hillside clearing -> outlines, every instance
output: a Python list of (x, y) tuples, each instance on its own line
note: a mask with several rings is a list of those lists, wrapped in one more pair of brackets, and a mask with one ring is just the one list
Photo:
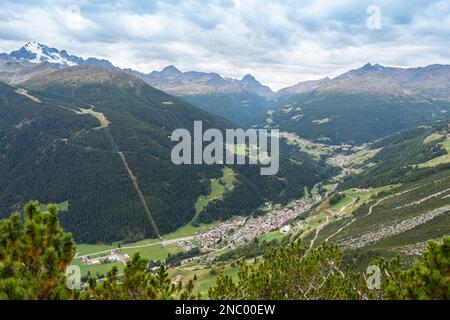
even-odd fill
[(94, 117), (100, 122), (100, 126), (95, 128), (96, 129), (100, 129), (108, 127), (111, 123), (104, 114), (96, 111), (95, 112), (92, 106), (90, 109), (79, 108), (80, 111), (75, 111), (76, 113), (81, 115), (88, 114)]
[(450, 141), (448, 138), (447, 140), (441, 143), (441, 144), (445, 149), (447, 153), (447, 154), (434, 158), (424, 163), (418, 165), (419, 168), (433, 167), (446, 163), (450, 163)]
[(35, 102), (39, 103), (43, 102), (38, 98), (33, 96), (28, 93), (27, 90), (20, 88), (19, 88), (15, 90), (15, 92), (28, 98)]
[(195, 222), (200, 214), (207, 206), (211, 201), (216, 200), (223, 200), (224, 195), (229, 192), (233, 190), (235, 182), (237, 181), (235, 177), (235, 172), (231, 169), (227, 167), (222, 169), (223, 175), (219, 179), (215, 179), (211, 180), (210, 187), (210, 192), (206, 195), (200, 195), (196, 202), (195, 207), (196, 213), (191, 222), (191, 223)]

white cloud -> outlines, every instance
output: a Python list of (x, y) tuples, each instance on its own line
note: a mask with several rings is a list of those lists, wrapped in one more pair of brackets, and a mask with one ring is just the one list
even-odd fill
[[(121, 67), (128, 67), (147, 72), (172, 64), (183, 70), (193, 70), (217, 72), (225, 76), (241, 77), (247, 73), (251, 73), (264, 83), (276, 89), (303, 80), (335, 75), (368, 62), (402, 66), (411, 66), (450, 62), (447, 46), (450, 39), (450, 5), (448, 1), (433, 1), (405, 0), (393, 2), (386, 0), (372, 1), (346, 0), (342, 1), (308, 0), (264, 1), (260, 0), (210, 1), (165, 1), (143, 2), (114, 1), (91, 3), (87, 1), (78, 1), (75, 7), (71, 1), (14, 2), (3, 0), (0, 15), (0, 51), (9, 51), (19, 48), (26, 41), (35, 40), (80, 56), (104, 58)], [(381, 9), (383, 22), (381, 30), (368, 30), (366, 26), (366, 8), (372, 4), (378, 5)]]

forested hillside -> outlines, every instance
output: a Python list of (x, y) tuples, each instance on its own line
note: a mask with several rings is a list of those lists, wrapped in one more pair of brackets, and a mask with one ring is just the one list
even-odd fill
[(225, 94), (215, 93), (217, 94), (212, 93), (200, 95), (184, 95), (180, 98), (196, 106), (209, 112), (223, 117), (241, 126), (246, 127), (254, 122), (255, 116), (264, 114), (274, 103), (264, 98), (248, 92), (242, 92)]
[[(235, 128), (234, 124), (205, 112), (151, 87), (137, 78), (111, 70), (83, 66), (62, 69), (40, 76), (35, 76), (20, 85), (27, 90), (1, 84), (0, 108), (7, 116), (0, 119), (0, 127), (3, 133), (0, 148), (3, 160), (1, 164), (1, 211), (3, 215), (9, 210), (20, 207), (29, 199), (38, 199), (43, 203), (69, 201), (69, 211), (62, 216), (62, 224), (74, 234), (76, 241), (88, 242), (124, 240), (134, 240), (166, 234), (190, 222), (195, 213), (195, 204), (199, 197), (208, 193), (211, 179), (220, 178), (223, 166), (175, 166), (170, 159), (170, 152), (173, 145), (169, 138), (173, 129), (180, 128), (191, 130), (194, 120), (202, 120), (204, 128)], [(303, 162), (284, 159), (280, 173), (275, 177), (260, 177), (258, 167), (235, 168), (238, 173), (236, 188), (225, 197), (220, 205), (224, 211), (205, 215), (206, 220), (220, 219), (231, 214), (248, 214), (266, 201), (284, 201), (302, 194), (305, 186), (310, 187), (328, 175), (326, 167), (318, 165), (306, 155), (302, 155)]]
[(386, 98), (382, 96), (375, 97), (363, 94), (315, 93), (310, 95), (292, 99), (283, 103), (280, 107), (270, 110), (263, 121), (259, 121), (257, 125), (264, 126), (277, 127), (283, 131), (295, 133), (307, 139), (330, 144), (340, 144), (344, 143), (359, 144), (382, 138), (393, 133), (442, 119), (448, 119), (448, 114), (444, 110), (449, 110), (449, 106), (422, 100), (399, 98)]
[[(443, 169), (436, 173), (421, 177), (413, 182), (405, 182), (385, 192), (379, 192), (366, 201), (356, 200), (348, 209), (348, 214), (342, 216), (325, 227), (319, 232), (313, 246), (317, 246), (323, 241), (335, 242), (342, 246), (346, 254), (345, 261), (355, 268), (364, 269), (371, 260), (381, 256), (390, 257), (401, 255), (404, 262), (409, 262), (423, 252), (429, 239), (440, 239), (449, 233), (450, 227), (450, 169)], [(307, 243), (313, 239), (314, 233), (304, 238)]]
[(448, 161), (437, 162), (433, 165), (426, 165), (428, 161), (442, 157), (449, 153), (443, 143), (448, 144), (449, 127), (447, 121), (442, 123), (427, 127), (420, 127), (398, 133), (376, 142), (371, 145), (370, 149), (375, 152), (374, 156), (357, 166), (360, 173), (349, 176), (341, 183), (341, 188), (352, 187), (377, 187), (392, 184), (417, 180), (445, 168), (448, 168), (450, 164)]
[(314, 248), (324, 241), (339, 243), (345, 253), (345, 262), (356, 268), (364, 268), (373, 259), (380, 256), (393, 257), (398, 254), (402, 256), (403, 261), (407, 263), (424, 251), (427, 239), (440, 239), (446, 235), (450, 229), (450, 157), (449, 146), (450, 128), (447, 121), (433, 126), (416, 128), (392, 135), (371, 145), (371, 157), (350, 167), (348, 175), (338, 182), (336, 190), (310, 213), (313, 217), (317, 214), (327, 221), (313, 232), (306, 232), (302, 235), (304, 241)]

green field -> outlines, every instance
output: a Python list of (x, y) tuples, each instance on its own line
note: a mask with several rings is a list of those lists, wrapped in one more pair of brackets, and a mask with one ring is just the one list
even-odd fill
[(447, 154), (434, 158), (424, 163), (418, 165), (419, 168), (430, 167), (438, 166), (438, 165), (450, 162), (450, 140), (448, 140), (441, 143), (447, 152)]
[(79, 256), (81, 256), (95, 253), (105, 251), (111, 250), (116, 248), (119, 246), (116, 244), (110, 244), (112, 245), (106, 244), (76, 244), (76, 250)]
[(169, 254), (173, 254), (184, 251), (181, 247), (175, 244), (161, 245), (163, 244), (155, 244), (144, 247), (140, 248), (126, 249), (125, 248), (120, 251), (127, 254), (131, 257), (135, 252), (140, 252), (141, 256), (149, 259), (157, 261), (158, 260), (162, 260), (166, 259)]
[[(160, 240), (153, 239), (149, 240), (145, 240), (134, 243), (122, 244), (120, 245), (122, 252), (131, 255), (135, 252), (139, 251), (145, 257), (150, 258), (156, 260), (160, 260), (166, 257), (168, 252), (175, 253), (181, 251), (180, 247), (174, 244), (163, 245), (157, 242)], [(78, 244), (77, 247), (78, 256), (80, 256), (97, 253), (114, 249), (118, 248), (120, 244), (112, 245), (102, 245), (104, 244), (94, 245)], [(131, 247), (138, 247), (136, 248), (129, 248)]]
[(226, 150), (231, 152), (235, 155), (246, 155), (247, 153), (247, 148), (245, 144), (226, 144), (225, 146)]
[(436, 141), (444, 137), (444, 135), (439, 133), (432, 133), (432, 134), (426, 137), (425, 138), (423, 141), (424, 144), (430, 143), (431, 142)]
[(235, 280), (237, 279), (238, 267), (232, 267), (229, 265), (223, 265), (225, 266), (206, 268), (199, 266), (169, 269), (169, 275), (172, 279), (178, 276), (182, 276), (181, 281), (185, 284), (190, 280), (196, 275), (197, 279), (194, 286), (193, 294), (201, 293), (203, 299), (207, 298), (208, 289), (214, 285), (217, 279), (221, 273), (231, 276)]
[(331, 205), (331, 210), (335, 212), (343, 209), (347, 206), (351, 204), (354, 201), (350, 196), (346, 195), (340, 200), (340, 201), (332, 206)]
[[(175, 244), (170, 244), (164, 245), (155, 242), (158, 240), (144, 240), (131, 244), (123, 244), (121, 247), (121, 253), (127, 254), (131, 257), (134, 253), (139, 252), (142, 257), (153, 260), (165, 260), (169, 254), (174, 254), (183, 251), (181, 247)], [(120, 272), (123, 269), (124, 263), (115, 263), (91, 265), (84, 264), (78, 259), (74, 259), (73, 264), (78, 265), (81, 269), (82, 276), (86, 275), (88, 271), (95, 275), (96, 273), (105, 274), (115, 265), (119, 268)], [(77, 252), (81, 255), (91, 254), (103, 251), (111, 250), (118, 247), (115, 245), (77, 245)], [(145, 247), (129, 248), (136, 246), (143, 246)]]
[(280, 230), (275, 230), (261, 235), (257, 237), (259, 241), (263, 241), (270, 242), (274, 240), (280, 240), (284, 238), (286, 236), (279, 231)]
[(352, 211), (363, 204), (369, 200), (374, 196), (380, 192), (390, 190), (396, 186), (383, 186), (385, 187), (373, 188), (366, 191), (355, 191), (355, 189), (349, 189), (339, 192), (346, 196), (330, 208), (330, 209), (335, 212), (339, 211), (348, 206), (349, 210), (344, 210), (348, 213)]
[(336, 187), (336, 185), (334, 184), (326, 184), (322, 186), (323, 189), (327, 191), (330, 191), (335, 189)]
[(320, 213), (309, 217), (308, 219), (309, 219), (308, 223), (304, 226), (307, 227), (303, 230), (304, 232), (303, 236), (305, 236), (310, 233), (308, 232), (315, 229), (323, 223), (324, 223), (329, 215), (326, 212), (322, 211)]
[(217, 199), (222, 200), (225, 194), (233, 190), (236, 181), (235, 174), (233, 170), (227, 167), (223, 168), (223, 174), (221, 178), (211, 180), (210, 190), (209, 194), (205, 195), (201, 195), (197, 200), (195, 204), (196, 213), (194, 217), (191, 222), (193, 222), (197, 219), (199, 215), (207, 205), (208, 205), (210, 201)]
[(358, 202), (365, 201), (366, 201), (372, 197), (380, 192), (385, 191), (387, 191), (395, 187), (399, 187), (401, 185), (388, 185), (390, 186), (385, 186), (376, 188), (372, 188), (367, 191), (356, 191), (353, 189), (348, 189), (343, 191), (344, 194), (350, 197), (358, 199)]
[(72, 265), (75, 265), (80, 267), (81, 273), (82, 276), (86, 276), (90, 271), (90, 274), (94, 276), (101, 275), (106, 276), (107, 272), (111, 270), (113, 266), (117, 266), (120, 274), (123, 270), (125, 265), (122, 263), (97, 264), (95, 265), (88, 265), (81, 263), (81, 261), (76, 259), (72, 261)]
[(354, 165), (361, 165), (366, 161), (369, 159), (374, 157), (382, 148), (377, 148), (379, 149), (372, 149), (374, 150), (368, 149), (364, 149), (358, 152), (352, 157), (351, 164)]
[(314, 123), (318, 124), (322, 124), (330, 122), (332, 120), (329, 118), (324, 118), (322, 119), (318, 119), (311, 121)]

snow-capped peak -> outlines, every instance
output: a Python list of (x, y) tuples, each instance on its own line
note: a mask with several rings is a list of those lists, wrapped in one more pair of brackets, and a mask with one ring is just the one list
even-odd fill
[(75, 60), (78, 58), (70, 56), (64, 51), (59, 51), (56, 49), (48, 47), (37, 42), (33, 41), (25, 44), (20, 50), (12, 52), (11, 55), (17, 59), (23, 59), (27, 60), (32, 63), (36, 63), (47, 62), (54, 64), (66, 66), (74, 66), (79, 64)]
[(39, 64), (45, 62), (49, 63), (58, 67), (68, 67), (80, 65), (90, 65), (105, 68), (110, 68), (114, 69), (116, 68), (112, 63), (105, 59), (89, 58), (85, 60), (83, 58), (73, 55), (68, 54), (66, 50), (59, 50), (55, 48), (47, 46), (41, 43), (34, 41), (28, 42), (18, 50), (13, 51), (9, 54), (5, 53), (0, 53), (0, 61), (4, 60), (11, 61), (19, 61)]

